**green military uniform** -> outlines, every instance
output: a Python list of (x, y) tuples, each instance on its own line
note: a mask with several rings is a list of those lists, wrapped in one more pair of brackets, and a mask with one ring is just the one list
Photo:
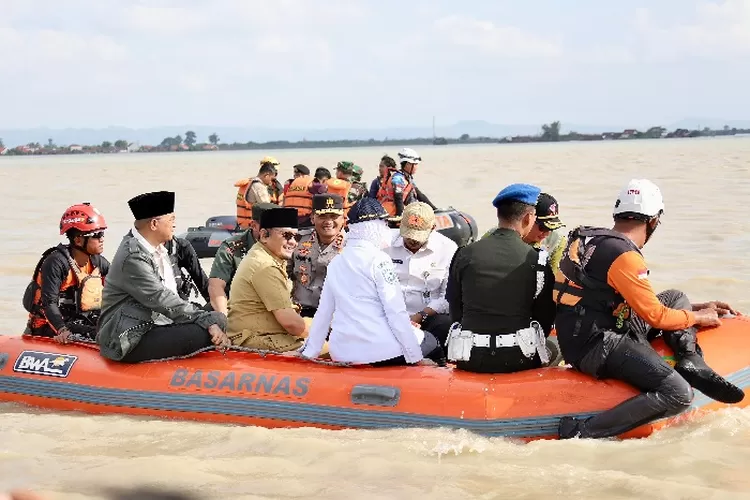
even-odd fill
[[(345, 242), (345, 233), (343, 228), (338, 236), (327, 246), (321, 245), (315, 228), (300, 230), (301, 239), (289, 263), (288, 273), (293, 282), (292, 299), (302, 307), (301, 314), (305, 316), (312, 316), (317, 308), (327, 271), (327, 266), (341, 251)], [(343, 216), (343, 201), (340, 196), (333, 194), (322, 194), (313, 196), (313, 210), (316, 215), (330, 213)]]
[[(226, 283), (225, 288), (225, 293), (228, 298), (232, 281), (241, 261), (256, 242), (251, 229), (247, 229), (224, 240), (218, 248), (213, 261), (210, 273), (209, 278), (217, 278), (222, 280)], [(262, 212), (271, 208), (279, 208), (275, 205), (270, 203), (258, 203), (253, 205), (252, 212), (253, 221), (259, 222)]]
[(224, 240), (218, 249), (213, 261), (210, 273), (209, 278), (217, 278), (222, 280), (226, 283), (225, 290), (226, 295), (228, 296), (232, 281), (241, 261), (256, 242), (251, 229), (247, 229)]
[(352, 205), (367, 195), (368, 191), (367, 185), (361, 181), (363, 173), (363, 169), (357, 165), (353, 165), (352, 172), (352, 184), (348, 196), (348, 201), (350, 205)]
[[(505, 373), (540, 367), (542, 362), (539, 355), (528, 356), (517, 346), (498, 345), (500, 336), (506, 338), (528, 328), (533, 320), (538, 322), (546, 335), (550, 332), (554, 319), (556, 306), (552, 298), (553, 276), (548, 264), (542, 263), (538, 252), (525, 242), (517, 231), (509, 228), (499, 228), (477, 242), (460, 249), (455, 255), (450, 270), (446, 296), (449, 303), (451, 320), (460, 323), (462, 330), (473, 332), (474, 343), (469, 360), (458, 360), (457, 369), (482, 373)], [(513, 202), (534, 206), (539, 193), (538, 187), (516, 183), (502, 190), (492, 203), (497, 208)]]

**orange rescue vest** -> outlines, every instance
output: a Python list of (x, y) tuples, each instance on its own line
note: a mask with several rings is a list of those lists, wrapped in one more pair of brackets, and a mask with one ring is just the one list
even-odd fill
[(329, 179), (326, 181), (327, 189), (327, 194), (336, 194), (342, 197), (344, 205), (344, 215), (347, 216), (350, 208), (351, 204), (348, 200), (349, 192), (351, 188), (352, 184), (348, 181), (335, 178), (337, 179)]
[(283, 199), (283, 207), (297, 208), (298, 217), (302, 217), (309, 216), (312, 212), (312, 194), (309, 189), (314, 177), (307, 175), (302, 175), (294, 180), (290, 185)]
[[(392, 183), (392, 175), (399, 171), (392, 170), (384, 182), (381, 178), (380, 186), (377, 193), (377, 199), (388, 213), (391, 217), (396, 216), (396, 208), (394, 194), (394, 187)], [(403, 200), (405, 205), (409, 194), (410, 194), (413, 189), (413, 184), (407, 180), (407, 184), (403, 191)]]
[(252, 220), (252, 203), (247, 201), (247, 192), (255, 182), (263, 182), (257, 178), (250, 179), (246, 178), (238, 181), (234, 184), (238, 189), (236, 199), (236, 217), (238, 226), (244, 230), (249, 228)]
[(94, 265), (90, 259), (83, 269), (76, 263), (66, 248), (60, 246), (49, 249), (43, 253), (42, 257), (38, 263), (24, 297), (24, 306), (29, 312), (29, 322), (31, 328), (36, 329), (44, 326), (47, 322), (42, 309), (41, 300), (42, 275), (41, 270), (42, 265), (48, 256), (54, 251), (61, 251), (66, 258), (70, 267), (70, 271), (61, 285), (59, 299), (59, 307), (69, 310), (74, 309), (77, 315), (88, 313), (101, 310), (104, 279), (99, 268)]

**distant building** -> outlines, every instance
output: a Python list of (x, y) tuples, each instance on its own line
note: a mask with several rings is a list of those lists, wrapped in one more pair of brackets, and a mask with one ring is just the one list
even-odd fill
[(83, 150), (83, 146), (74, 144), (69, 146), (69, 150), (72, 151), (81, 151)]
[(8, 149), (5, 147), (0, 147), (0, 155), (5, 155), (7, 153)]

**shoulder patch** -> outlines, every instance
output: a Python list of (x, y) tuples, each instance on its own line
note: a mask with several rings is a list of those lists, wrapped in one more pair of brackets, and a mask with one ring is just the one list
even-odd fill
[(392, 261), (386, 260), (376, 265), (376, 267), (378, 272), (382, 275), (385, 282), (389, 284), (394, 285), (398, 283), (398, 278), (395, 272), (395, 268)]

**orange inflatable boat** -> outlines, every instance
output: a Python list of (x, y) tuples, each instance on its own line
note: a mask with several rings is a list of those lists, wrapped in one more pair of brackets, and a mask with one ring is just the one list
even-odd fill
[[(99, 355), (97, 346), (81, 344), (60, 345), (46, 339), (0, 335), (0, 401), (16, 402), (54, 410), (70, 410), (97, 413), (112, 413), (273, 427), (297, 427), (382, 429), (389, 428), (462, 428), (487, 436), (501, 436), (526, 440), (555, 437), (559, 418), (564, 415), (587, 416), (612, 407), (635, 394), (634, 389), (620, 382), (599, 381), (560, 366), (504, 375), (480, 375), (444, 368), (422, 366), (382, 368), (333, 366), (295, 358), (234, 351), (209, 351), (186, 359), (130, 365), (110, 362)], [(698, 336), (709, 364), (735, 384), (745, 389), (750, 385), (750, 319), (740, 318), (725, 319), (721, 327), (702, 331)], [(638, 427), (623, 437), (642, 437), (685, 416)], [(697, 392), (691, 413), (724, 407)], [(654, 346), (668, 359), (671, 354), (660, 340)], [(748, 397), (736, 406), (747, 406)]]

